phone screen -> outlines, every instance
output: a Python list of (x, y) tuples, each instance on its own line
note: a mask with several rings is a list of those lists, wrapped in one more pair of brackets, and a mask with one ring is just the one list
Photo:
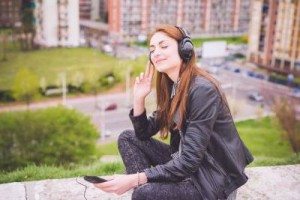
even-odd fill
[(84, 180), (85, 180), (91, 183), (102, 183), (107, 181), (108, 180), (95, 176), (84, 176)]

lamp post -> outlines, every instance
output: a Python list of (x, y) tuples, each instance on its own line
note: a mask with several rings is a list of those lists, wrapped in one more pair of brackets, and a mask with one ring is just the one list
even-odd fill
[(126, 72), (126, 76), (125, 74), (126, 78), (126, 102), (128, 107), (130, 104), (130, 80), (131, 66), (129, 66)]
[(65, 107), (67, 104), (66, 94), (67, 92), (66, 78), (66, 74), (67, 73), (63, 72), (59, 74), (61, 80), (62, 86), (62, 102)]

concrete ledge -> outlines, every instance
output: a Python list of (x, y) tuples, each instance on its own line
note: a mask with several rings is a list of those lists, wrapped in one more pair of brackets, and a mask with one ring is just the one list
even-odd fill
[[(246, 173), (249, 177), (249, 181), (238, 190), (237, 199), (277, 199), (292, 200), (300, 199), (300, 164), (296, 165), (277, 166), (269, 167), (254, 167), (246, 169)], [(84, 200), (83, 194), (84, 194), (85, 187), (77, 183), (75, 178), (70, 178), (68, 179), (52, 179), (48, 180), (14, 183), (0, 184), (0, 200), (62, 200), (66, 199), (79, 200)], [(86, 197), (89, 200), (97, 199), (106, 200), (127, 200), (131, 199), (132, 190), (121, 196), (105, 193), (100, 190), (93, 187), (92, 185), (86, 182), (81, 178), (76, 179), (81, 183), (87, 186)]]
[(26, 200), (26, 196), (25, 185), (24, 183), (18, 183), (14, 182), (16, 183), (0, 184), (0, 200)]
[(248, 182), (238, 190), (237, 199), (270, 199), (287, 200), (300, 199), (300, 164), (296, 165), (277, 166), (269, 167), (255, 167), (246, 169), (246, 173), (249, 178)]

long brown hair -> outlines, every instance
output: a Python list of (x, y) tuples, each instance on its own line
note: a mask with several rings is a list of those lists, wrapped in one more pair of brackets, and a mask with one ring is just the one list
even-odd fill
[[(197, 76), (201, 76), (212, 82), (226, 102), (227, 103), (225, 96), (221, 93), (219, 82), (209, 74), (205, 71), (198, 67), (197, 67), (196, 63), (195, 52), (193, 52), (192, 57), (189, 61), (185, 63), (183, 62), (179, 72), (180, 82), (172, 101), (171, 100), (171, 93), (173, 82), (166, 73), (162, 73), (157, 71), (156, 76), (156, 83), (157, 105), (157, 115), (160, 122), (160, 136), (162, 139), (166, 139), (169, 133), (169, 129), (173, 128), (182, 129), (183, 122), (186, 117), (186, 112), (188, 97), (188, 93), (191, 83), (192, 77)], [(150, 38), (157, 32), (162, 32), (174, 39), (179, 43), (183, 36), (179, 29), (171, 25), (164, 24), (156, 27), (155, 31), (152, 33)], [(173, 119), (174, 115), (178, 108), (179, 114), (179, 122), (174, 128)]]

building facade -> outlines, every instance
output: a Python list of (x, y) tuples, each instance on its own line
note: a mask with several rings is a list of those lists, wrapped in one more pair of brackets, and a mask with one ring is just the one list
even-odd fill
[(297, 76), (300, 76), (300, 0), (254, 0), (252, 6), (250, 27), (249, 34), (249, 41), (248, 60), (271, 71), (278, 72), (284, 74), (289, 74), (291, 73)]
[(85, 20), (91, 20), (92, 10), (92, 1), (90, 0), (79, 0), (79, 15), (80, 19)]
[(36, 5), (35, 13), (36, 19), (36, 32), (35, 43), (44, 46), (48, 47), (59, 46), (79, 46), (79, 0), (59, 0), (55, 1), (51, 0), (37, 0)]
[(157, 24), (167, 23), (182, 26), (189, 30), (193, 36), (223, 36), (242, 35), (247, 33), (249, 20), (250, 0), (176, 0), (172, 1), (164, 0), (114, 0), (110, 1), (107, 1), (108, 19), (109, 26), (112, 33), (116, 33), (125, 37), (135, 37), (141, 34), (145, 35), (152, 31)]
[(20, 14), (22, 2), (19, 0), (1, 0), (0, 3), (0, 27), (13, 27), (17, 25), (15, 24), (21, 21), (21, 17)]

